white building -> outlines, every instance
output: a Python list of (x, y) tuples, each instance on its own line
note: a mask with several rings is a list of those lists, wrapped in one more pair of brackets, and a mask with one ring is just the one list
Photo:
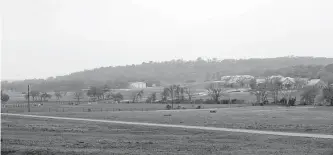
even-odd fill
[(133, 82), (129, 84), (129, 88), (133, 89), (140, 88), (147, 88), (147, 84), (144, 82)]
[(221, 77), (221, 82), (226, 83), (224, 84), (234, 85), (238, 87), (242, 87), (247, 88), (245, 87), (250, 87), (251, 80), (252, 80), (256, 79), (252, 76), (250, 75), (236, 75), (234, 76), (225, 76)]
[(294, 78), (288, 77), (284, 77), (280, 79), (282, 84), (283, 88), (290, 89), (294, 89), (296, 86), (296, 82)]
[(326, 87), (327, 86), (325, 82), (320, 79), (313, 79), (309, 81), (307, 85), (308, 86), (316, 87), (317, 88), (321, 88), (319, 89)]

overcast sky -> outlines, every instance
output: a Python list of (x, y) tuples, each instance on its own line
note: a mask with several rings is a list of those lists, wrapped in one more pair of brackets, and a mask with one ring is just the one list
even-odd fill
[(1, 61), (2, 79), (45, 78), (98, 67), (131, 64), (136, 64), (149, 61), (161, 61), (181, 58), (185, 60), (194, 59), (198, 57), (237, 58), (264, 57), (274, 57), (291, 55), (302, 56), (320, 56), (333, 57), (333, 0), (327, 0), (131, 0), (2, 0), (3, 14), (2, 28)]

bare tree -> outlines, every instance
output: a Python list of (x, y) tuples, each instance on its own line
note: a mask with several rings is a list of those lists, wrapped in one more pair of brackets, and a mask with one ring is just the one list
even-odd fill
[(29, 98), (28, 94), (25, 94), (24, 97), (27, 101)]
[(105, 98), (108, 100), (113, 98), (113, 93), (112, 92), (108, 92), (105, 94)]
[(301, 94), (301, 99), (303, 103), (303, 104), (307, 105), (309, 104), (313, 104), (314, 102), (314, 100), (319, 93), (319, 90), (317, 88), (309, 86), (310, 87), (307, 87), (303, 88), (303, 90)]
[(267, 82), (267, 86), (266, 84), (268, 91), (272, 94), (275, 105), (278, 102), (279, 94), (282, 89), (282, 83), (279, 78), (274, 78), (266, 81)]
[(132, 99), (133, 103), (138, 102), (138, 100), (141, 100), (144, 94), (144, 90), (140, 90), (139, 92), (133, 92), (132, 95)]
[(123, 95), (122, 94), (118, 92), (119, 93), (112, 94), (112, 97), (114, 101), (119, 102), (122, 100), (123, 100)]
[(150, 97), (151, 99), (151, 103), (156, 101), (156, 92), (155, 92), (153, 93), (152, 93)]
[(206, 88), (208, 91), (208, 93), (211, 98), (217, 103), (219, 103), (220, 99), (220, 97), (227, 95), (225, 93), (226, 90), (223, 88), (219, 87), (215, 87), (213, 86), (215, 85), (211, 84)]
[(329, 86), (327, 87), (326, 87), (322, 90), (323, 94), (323, 98), (328, 102), (330, 106), (333, 106), (333, 86)]
[(132, 103), (135, 103), (137, 100), (137, 96), (138, 92), (132, 92), (132, 98), (131, 96), (132, 100)]
[(169, 88), (164, 88), (163, 92), (161, 93), (161, 97), (163, 102), (166, 102), (170, 94), (169, 93)]
[(95, 97), (94, 98), (96, 97), (99, 101), (99, 99), (103, 98), (103, 90), (100, 88), (94, 87), (90, 87), (90, 88), (87, 93), (87, 96), (91, 97)]
[(80, 104), (80, 100), (84, 98), (83, 95), (84, 94), (80, 91), (76, 92), (74, 94), (74, 99), (77, 100), (78, 104)]
[(251, 87), (251, 94), (255, 95), (257, 100), (257, 104), (264, 105), (267, 100), (268, 92), (267, 85), (267, 81), (263, 83), (257, 84), (254, 79), (250, 85)]
[(149, 103), (153, 103), (156, 99), (156, 92), (152, 93), (147, 99), (146, 102)]
[(37, 99), (40, 94), (40, 92), (36, 91), (31, 91), (30, 94), (33, 100), (33, 101), (37, 100)]
[(55, 94), (54, 94), (58, 101), (60, 101), (61, 97), (62, 99), (62, 94), (59, 92), (55, 92)]
[(40, 95), (41, 101), (46, 101), (46, 99), (49, 99), (53, 96), (45, 92)]
[(107, 93), (110, 92), (110, 89), (108, 85), (104, 85), (103, 90), (102, 88), (103, 94), (102, 96), (103, 100), (105, 100)]
[(168, 87), (164, 88), (164, 89), (161, 95), (162, 96), (162, 100), (165, 101), (167, 101), (168, 97), (172, 98), (171, 99), (171, 105), (172, 103), (171, 107), (173, 110), (174, 99), (176, 95), (177, 87), (179, 86), (175, 85), (171, 85)]
[(192, 103), (193, 91), (192, 93), (191, 88), (187, 87), (184, 89), (184, 91), (187, 95), (190, 103)]
[(175, 95), (178, 102), (181, 101), (185, 100), (184, 99), (184, 88), (179, 85), (175, 85)]

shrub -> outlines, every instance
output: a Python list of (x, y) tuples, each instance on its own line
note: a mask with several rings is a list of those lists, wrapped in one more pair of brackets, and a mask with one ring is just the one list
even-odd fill
[(290, 99), (289, 100), (289, 105), (287, 106), (295, 106), (296, 100), (296, 98), (292, 98)]
[(167, 104), (169, 105), (166, 105), (166, 109), (169, 110), (172, 108), (171, 105)]
[(210, 110), (210, 113), (216, 113), (218, 111), (216, 110)]

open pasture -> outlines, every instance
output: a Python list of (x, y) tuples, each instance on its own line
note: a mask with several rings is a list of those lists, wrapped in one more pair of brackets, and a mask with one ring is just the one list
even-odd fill
[(179, 124), (184, 125), (205, 126), (241, 129), (253, 129), (260, 130), (279, 131), (294, 132), (317, 133), (333, 134), (333, 107), (320, 107), (316, 108), (310, 107), (293, 107), (289, 108), (283, 107), (275, 107), (255, 107), (225, 108), (217, 109), (217, 113), (210, 113), (210, 110), (206, 109), (171, 110), (171, 111), (166, 110), (158, 111), (134, 111), (128, 112), (124, 111), (120, 112), (92, 112), (88, 114), (83, 112), (59, 113), (55, 112), (33, 113), (39, 115), (86, 118), (96, 119), (117, 120), (121, 121), (142, 122), (168, 124)]
[[(31, 112), (89, 112), (89, 108), (91, 112), (96, 112), (127, 111), (148, 111), (161, 110), (165, 110), (167, 104), (162, 104), (158, 103), (154, 104), (142, 103), (121, 103), (117, 104), (107, 103), (88, 104), (87, 102), (83, 102), (78, 105), (69, 105), (66, 101), (63, 105), (55, 102), (45, 102), (42, 106), (38, 106), (39, 103), (31, 104)], [(189, 109), (195, 109), (199, 105), (206, 109), (213, 108), (219, 108), (236, 107), (249, 106), (246, 104), (234, 104), (230, 105), (216, 104), (174, 104), (174, 107), (180, 106)], [(27, 103), (22, 103), (18, 104), (7, 104), (1, 108), (2, 112), (15, 113), (19, 113), (28, 112)]]
[(138, 126), (79, 121), (32, 118), (25, 118), (13, 116), (2, 116), (1, 131), (2, 137), (1, 154), (72, 154), (76, 155), (83, 154), (171, 154), (189, 154), (193, 155), (210, 154), (243, 154), (247, 155), (258, 154), (262, 155), (277, 154), (311, 155), (320, 154), (324, 154), (328, 155), (333, 152), (333, 139), (323, 139), (266, 135), (240, 133), (194, 130), (171, 128)]

